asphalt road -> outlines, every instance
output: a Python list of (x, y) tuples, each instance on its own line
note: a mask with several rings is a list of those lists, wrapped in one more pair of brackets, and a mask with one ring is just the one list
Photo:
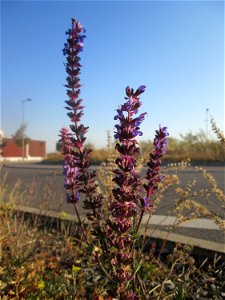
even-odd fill
[[(73, 207), (65, 202), (65, 191), (63, 186), (64, 180), (61, 166), (38, 164), (6, 163), (8, 164), (3, 164), (1, 171), (1, 183), (3, 187), (3, 197), (8, 199), (13, 197), (13, 194), (16, 195), (17, 204), (26, 205), (33, 207), (37, 207), (45, 210), (62, 211), (69, 213), (73, 213)], [(190, 194), (199, 193), (200, 190), (207, 189), (209, 186), (208, 182), (202, 177), (201, 172), (191, 167), (189, 167), (182, 170), (178, 170), (176, 173), (180, 180), (180, 184), (169, 188), (164, 194), (155, 212), (158, 215), (165, 215), (176, 216), (176, 212), (174, 209), (175, 202), (179, 200), (179, 197), (174, 190), (178, 187), (187, 188), (187, 184), (192, 182), (195, 178), (196, 182)], [(183, 229), (176, 229), (180, 233), (190, 235), (194, 237), (201, 237), (222, 243), (225, 234), (218, 230), (203, 230)], [(202, 196), (194, 197), (197, 201), (205, 206), (210, 211), (225, 219), (225, 208), (221, 209), (221, 204), (214, 194), (211, 194), (206, 202), (206, 197)], [(225, 168), (221, 165), (209, 165), (204, 167), (208, 171), (213, 175), (216, 180), (218, 186), (224, 193), (225, 185)], [(164, 169), (169, 174), (174, 174), (175, 172), (173, 169)], [(81, 204), (79, 208), (82, 214)], [(191, 210), (185, 213), (190, 214)]]

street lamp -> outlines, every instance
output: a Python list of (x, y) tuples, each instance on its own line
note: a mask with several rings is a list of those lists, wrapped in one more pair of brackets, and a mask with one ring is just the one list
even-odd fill
[(25, 130), (25, 120), (24, 122), (25, 118), (25, 103), (30, 101), (32, 100), (31, 98), (27, 98), (27, 99), (22, 100), (22, 161), (24, 161), (24, 146)]
[(206, 108), (206, 121), (205, 119), (206, 123), (206, 140), (208, 140), (208, 116), (209, 108)]

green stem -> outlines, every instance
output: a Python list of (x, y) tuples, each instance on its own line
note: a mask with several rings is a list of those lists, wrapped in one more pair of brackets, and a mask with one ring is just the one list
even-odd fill
[[(76, 214), (77, 215), (80, 227), (84, 235), (86, 241), (89, 246), (90, 244), (90, 242), (89, 242), (85, 231), (83, 227), (82, 221), (81, 221), (79, 213), (77, 207), (76, 203), (74, 203), (74, 206)], [(105, 269), (103, 265), (101, 263), (97, 254), (95, 254), (95, 256), (97, 260), (100, 267), (104, 273), (108, 278), (109, 279), (114, 282), (115, 282), (109, 274)]]
[(109, 274), (105, 269), (103, 265), (101, 263), (97, 254), (95, 255), (99, 265), (100, 265), (101, 268), (103, 272), (104, 272), (108, 279), (115, 283), (115, 279), (114, 281), (111, 276)]
[(78, 211), (76, 203), (74, 203), (74, 207), (79, 223), (80, 227), (87, 243), (89, 246), (90, 244), (87, 237), (85, 230), (84, 230), (82, 222)]

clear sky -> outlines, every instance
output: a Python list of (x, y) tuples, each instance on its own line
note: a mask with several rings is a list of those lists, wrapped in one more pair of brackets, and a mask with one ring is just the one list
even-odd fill
[(148, 115), (141, 128), (144, 133), (144, 140), (152, 139), (159, 124), (167, 126), (171, 136), (179, 138), (179, 133), (196, 132), (206, 128), (206, 108), (213, 115), (219, 127), (224, 130), (224, 1), (72, 1), (1, 1), (1, 128), (6, 136), (13, 135), (22, 123), (22, 100), (30, 97), (33, 101), (25, 103), (25, 120), (27, 124), (27, 135), (33, 139), (46, 140), (48, 152), (54, 151), (60, 129), (70, 124), (63, 105), (66, 99), (64, 60), (62, 49), (66, 38), (65, 32), (71, 25), (71, 17), (78, 19), (86, 29), (87, 37), (81, 59), (83, 65), (81, 79), (83, 86), (81, 95), (84, 100), (85, 108), (84, 124), (89, 126), (88, 140), (98, 147), (106, 145), (106, 130), (113, 132), (115, 111), (124, 101), (124, 90), (127, 85), (136, 88), (144, 84), (148, 88), (141, 98), (143, 105), (141, 112), (147, 112)]

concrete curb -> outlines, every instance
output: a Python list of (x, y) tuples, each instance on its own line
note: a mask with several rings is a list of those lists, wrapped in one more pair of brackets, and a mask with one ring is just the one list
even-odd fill
[(170, 233), (166, 231), (160, 230), (150, 229), (149, 227), (146, 232), (147, 236), (149, 236), (155, 238), (159, 238), (163, 240), (174, 242), (176, 243), (187, 244), (193, 247), (196, 247), (207, 250), (218, 252), (225, 254), (225, 244), (223, 243), (217, 243), (210, 241), (195, 238), (178, 234)]
[[(146, 224), (142, 222), (140, 231), (144, 236), (144, 234), (153, 239), (161, 240), (161, 245), (163, 240), (167, 242), (167, 247), (171, 248), (172, 244), (176, 243), (187, 244), (198, 249), (197, 253), (217, 252), (225, 257), (225, 243), (218, 243), (214, 242), (182, 235), (166, 231), (159, 229), (151, 228), (151, 225), (155, 225), (166, 226), (171, 225), (171, 221), (174, 221), (175, 217), (162, 216), (152, 215), (151, 220), (146, 230)], [(13, 209), (18, 212), (22, 213), (26, 213), (31, 215), (35, 215), (43, 217), (57, 220), (62, 221), (64, 220), (69, 222), (73, 222), (77, 223), (78, 221), (75, 215), (69, 214), (62, 212), (58, 213), (58, 212), (44, 210), (36, 208), (24, 206), (15, 206)], [(196, 219), (189, 224), (193, 229), (196, 225), (198, 228), (201, 224), (201, 222), (208, 223), (210, 219)], [(211, 220), (212, 229), (218, 229), (218, 226)], [(163, 219), (164, 224), (160, 223)], [(183, 226), (188, 225), (186, 222)], [(207, 253), (206, 256), (209, 256)]]
[[(179, 225), (179, 227), (192, 228), (197, 228), (202, 229), (202, 228), (206, 229), (217, 230), (221, 230), (217, 224), (211, 219), (203, 218), (199, 218), (184, 223)], [(179, 219), (173, 216), (159, 215), (152, 215), (150, 220), (149, 225), (171, 226), (178, 224), (179, 220)], [(147, 223), (149, 217), (147, 216), (149, 215), (145, 215), (143, 218), (143, 223)]]
[(63, 166), (61, 165), (50, 165), (44, 164), (26, 163), (22, 163), (12, 164), (2, 162), (2, 167), (8, 168), (19, 169), (33, 169), (50, 170), (63, 170)]

